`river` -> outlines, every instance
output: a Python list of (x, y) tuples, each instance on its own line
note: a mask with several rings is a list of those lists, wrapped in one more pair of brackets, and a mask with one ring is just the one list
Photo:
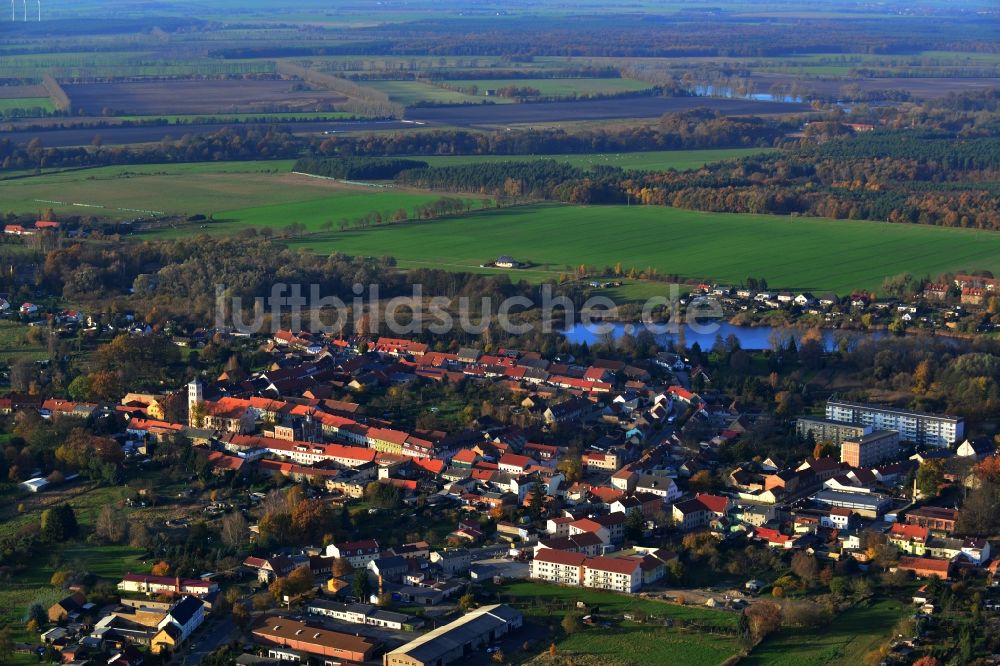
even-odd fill
[[(767, 326), (752, 327), (738, 326), (725, 322), (717, 322), (699, 326), (697, 330), (685, 323), (685, 340), (688, 347), (697, 342), (703, 350), (709, 350), (714, 344), (718, 334), (724, 339), (731, 335), (735, 335), (742, 349), (753, 350), (770, 349), (772, 345), (772, 336), (782, 340), (792, 337), (798, 342), (807, 330), (788, 327), (783, 328)], [(587, 324), (577, 323), (571, 328), (562, 332), (569, 342), (592, 344), (602, 339), (602, 332), (596, 327), (601, 326), (610, 331), (615, 339), (619, 338), (627, 331), (636, 335), (642, 328), (641, 324), (610, 323), (604, 324)], [(837, 348), (840, 340), (844, 338), (859, 340), (864, 338), (877, 339), (889, 335), (884, 331), (857, 331), (830, 329), (822, 329), (821, 333), (826, 350), (831, 351)], [(678, 338), (677, 334), (659, 333), (654, 329), (657, 342), (664, 346)]]

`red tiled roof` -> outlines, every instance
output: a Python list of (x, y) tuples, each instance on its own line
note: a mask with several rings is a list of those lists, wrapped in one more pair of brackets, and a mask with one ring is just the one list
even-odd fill
[(590, 569), (630, 575), (640, 566), (640, 562), (638, 558), (617, 557), (595, 557), (586, 559), (585, 566)]
[(905, 524), (895, 523), (891, 526), (890, 533), (890, 538), (898, 538), (926, 542), (929, 536), (929, 530), (925, 527), (914, 524)]
[(698, 494), (695, 499), (700, 502), (710, 511), (717, 513), (724, 513), (727, 509), (729, 502), (729, 498), (707, 494)]
[(505, 453), (499, 460), (499, 465), (504, 465), (522, 468), (522, 469), (527, 467), (534, 462), (532, 459), (527, 456), (509, 453)]
[(578, 566), (582, 566), (587, 559), (587, 557), (581, 554), (548, 548), (543, 548), (533, 558), (538, 561), (563, 565)]

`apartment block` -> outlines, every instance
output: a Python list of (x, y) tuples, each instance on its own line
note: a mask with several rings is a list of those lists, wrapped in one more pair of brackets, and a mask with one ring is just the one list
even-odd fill
[(868, 426), (874, 431), (883, 430), (893, 430), (898, 432), (900, 439), (922, 445), (943, 448), (964, 438), (964, 419), (959, 417), (927, 413), (881, 406), (871, 404), (829, 399), (826, 406), (826, 418), (833, 421)]

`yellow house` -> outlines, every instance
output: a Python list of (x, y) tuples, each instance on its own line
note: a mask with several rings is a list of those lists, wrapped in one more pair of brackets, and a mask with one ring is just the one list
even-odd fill
[(398, 455), (402, 455), (403, 449), (403, 444), (409, 436), (406, 432), (385, 428), (370, 428), (367, 433), (367, 441), (368, 447), (380, 452)]
[(154, 635), (151, 641), (151, 650), (152, 654), (160, 654), (163, 652), (173, 652), (179, 644), (182, 634), (181, 630), (175, 624), (167, 624)]
[(160, 420), (164, 420), (164, 411), (162, 406), (159, 401), (161, 397), (153, 394), (137, 393), (128, 393), (121, 401), (121, 405), (140, 404), (146, 405), (145, 410), (151, 419)]

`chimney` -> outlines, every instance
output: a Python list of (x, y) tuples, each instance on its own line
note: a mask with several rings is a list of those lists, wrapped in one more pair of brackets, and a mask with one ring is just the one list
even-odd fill
[(175, 592), (179, 595), (181, 592), (181, 580), (179, 576), (175, 576)]

